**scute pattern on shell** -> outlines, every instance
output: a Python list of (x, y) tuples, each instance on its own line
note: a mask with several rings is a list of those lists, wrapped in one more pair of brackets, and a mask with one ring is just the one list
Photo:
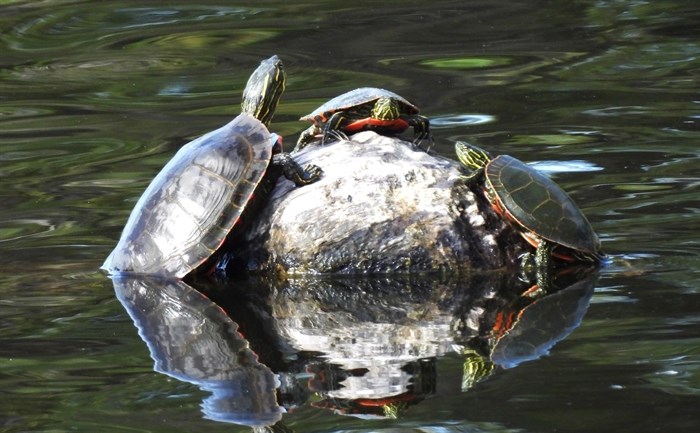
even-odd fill
[(382, 97), (391, 97), (398, 101), (401, 105), (402, 110), (407, 114), (418, 114), (420, 109), (401, 96), (391, 91), (379, 88), (364, 87), (358, 88), (340, 95), (328, 101), (309, 114), (300, 118), (300, 120), (308, 121), (312, 121), (318, 116), (326, 117), (335, 112), (371, 103)]
[(537, 236), (572, 249), (593, 254), (599, 250), (599, 240), (588, 220), (567, 193), (554, 182), (539, 171), (508, 155), (500, 155), (492, 160), (485, 168), (486, 182), (515, 221), (529, 231), (534, 232)]
[(182, 277), (201, 264), (219, 248), (234, 225), (253, 192), (265, 173), (272, 157), (272, 143), (270, 133), (262, 123), (252, 116), (244, 113), (222, 127), (183, 146), (154, 179), (140, 198), (131, 214), (117, 245), (102, 267), (111, 272), (164, 275)]

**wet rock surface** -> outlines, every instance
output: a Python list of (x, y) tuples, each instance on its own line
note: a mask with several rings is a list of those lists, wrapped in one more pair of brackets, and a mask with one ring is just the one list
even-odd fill
[(298, 188), (284, 178), (278, 183), (267, 204), (256, 217), (244, 240), (228, 259), (233, 268), (242, 267), (254, 272), (284, 271), (288, 274), (354, 274), (426, 272), (500, 268), (515, 261), (523, 249), (523, 243), (514, 231), (492, 212), (483, 199), (474, 195), (460, 178), (461, 172), (458, 162), (423, 152), (405, 141), (368, 132), (353, 135), (350, 141), (340, 141), (323, 146), (311, 145), (293, 156), (301, 164), (313, 163), (324, 169), (324, 176), (316, 183)]

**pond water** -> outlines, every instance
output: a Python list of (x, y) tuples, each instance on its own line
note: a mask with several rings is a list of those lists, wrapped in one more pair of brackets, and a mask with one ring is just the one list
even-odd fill
[[(0, 1), (0, 389), (0, 432), (250, 431), (252, 427), (215, 421), (203, 405), (213, 390), (173, 375), (152, 360), (147, 332), (134, 326), (138, 315), (99, 267), (114, 245), (132, 207), (149, 180), (183, 143), (225, 123), (238, 109), (241, 89), (258, 61), (276, 53), (286, 62), (288, 85), (273, 125), (291, 144), (305, 125), (296, 120), (330, 97), (359, 86), (387, 87), (416, 102), (433, 122), (437, 153), (453, 158), (453, 142), (464, 140), (535, 163), (569, 191), (601, 236), (604, 250), (614, 258), (582, 296), (584, 318), (544, 356), (496, 371), (472, 387), (464, 387), (465, 357), (460, 351), (438, 350), (395, 371), (412, 372), (413, 401), (384, 416), (352, 416), (319, 390), (287, 404), (276, 431), (557, 432), (688, 432), (700, 428), (700, 160), (700, 7), (695, 0), (631, 1), (497, 1), (285, 2), (137, 2)], [(273, 373), (312, 372), (312, 363), (295, 370), (294, 363), (314, 357), (271, 356), (274, 343), (253, 335), (261, 313), (239, 295), (228, 308), (232, 327), (248, 327), (250, 346)], [(302, 305), (307, 298), (301, 289), (264, 300), (281, 323), (301, 312), (279, 306)], [(416, 291), (407, 309), (429, 305)], [(320, 311), (337, 311), (331, 290)], [(287, 323), (278, 338), (296, 329)], [(375, 305), (355, 298), (358, 308)]]

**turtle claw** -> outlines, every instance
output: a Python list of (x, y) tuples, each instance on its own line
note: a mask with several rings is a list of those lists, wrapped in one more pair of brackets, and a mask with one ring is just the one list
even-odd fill
[(524, 252), (518, 256), (519, 261), (520, 265), (520, 271), (518, 279), (523, 282), (530, 282), (532, 279), (532, 277), (536, 271), (535, 258), (534, 254), (528, 252)]
[[(432, 134), (428, 133), (415, 134), (416, 135), (412, 143), (414, 147), (422, 150), (427, 153), (430, 153), (430, 150), (434, 144), (434, 140)], [(426, 147), (422, 146), (424, 140), (427, 139), (428, 143)]]
[(337, 112), (331, 116), (325, 124), (323, 128), (323, 132), (322, 136), (321, 145), (325, 145), (328, 141), (328, 139), (333, 138), (338, 141), (347, 140), (349, 139), (347, 135), (342, 131), (343, 126), (346, 122), (346, 118), (343, 112)]
[[(328, 132), (328, 136), (333, 138), (337, 141), (348, 141), (349, 139), (348, 135), (343, 132), (344, 131), (337, 130), (333, 130)], [(325, 143), (325, 139), (326, 137), (324, 135), (324, 139), (321, 144), (324, 145)]]
[(324, 172), (319, 166), (312, 164), (306, 164), (303, 168), (303, 172), (305, 184), (307, 184), (315, 182), (321, 178)]

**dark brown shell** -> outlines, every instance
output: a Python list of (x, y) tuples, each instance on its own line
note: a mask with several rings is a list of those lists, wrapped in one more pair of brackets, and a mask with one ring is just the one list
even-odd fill
[(596, 255), (600, 247), (600, 242), (588, 220), (567, 193), (548, 177), (517, 159), (506, 155), (500, 155), (489, 162), (485, 168), (486, 185), (501, 203), (501, 208), (506, 210), (511, 218), (525, 229), (546, 240), (587, 254)]

